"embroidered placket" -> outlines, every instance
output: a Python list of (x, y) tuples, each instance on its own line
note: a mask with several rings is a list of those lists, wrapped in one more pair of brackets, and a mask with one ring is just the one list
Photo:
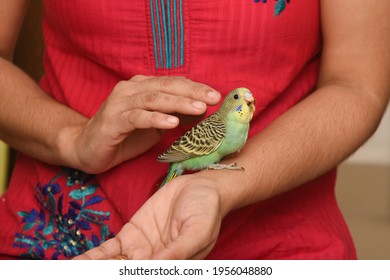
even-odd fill
[(158, 69), (171, 69), (180, 67), (184, 65), (184, 37), (183, 6), (183, 0), (149, 0), (151, 25), (153, 40), (153, 47), (155, 66)]

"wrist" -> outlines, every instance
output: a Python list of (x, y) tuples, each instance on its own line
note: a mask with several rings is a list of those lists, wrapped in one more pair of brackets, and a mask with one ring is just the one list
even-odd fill
[(234, 178), (234, 176), (230, 176), (230, 174), (226, 174), (226, 172), (232, 172), (236, 173), (235, 171), (215, 170), (203, 170), (193, 175), (209, 182), (208, 186), (212, 188), (217, 192), (220, 199), (221, 216), (224, 217), (231, 211), (240, 207), (240, 194), (238, 190), (241, 186), (241, 183)]
[(80, 160), (78, 151), (78, 147), (77, 143), (80, 136), (83, 130), (84, 122), (79, 123), (81, 124), (75, 124), (68, 126), (63, 127), (57, 135), (56, 140), (55, 139), (57, 152), (59, 156), (59, 161), (62, 165), (82, 170), (83, 169), (83, 165)]

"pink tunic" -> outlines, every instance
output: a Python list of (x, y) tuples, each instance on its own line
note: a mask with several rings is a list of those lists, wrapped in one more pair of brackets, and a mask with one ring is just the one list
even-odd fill
[[(128, 79), (137, 74), (152, 75), (181, 75), (198, 82), (206, 83), (225, 94), (234, 88), (241, 86), (249, 88), (255, 96), (257, 109), (251, 124), (250, 137), (258, 133), (280, 115), (313, 91), (318, 74), (321, 48), (319, 1), (255, 0), (148, 0), (138, 1), (118, 0), (114, 1), (94, 0), (46, 0), (43, 26), (46, 45), (44, 64), (46, 72), (40, 85), (58, 101), (89, 117), (93, 116), (119, 80)], [(64, 259), (73, 257), (115, 235), (140, 207), (153, 193), (166, 174), (168, 165), (156, 162), (156, 157), (189, 127), (182, 127), (165, 134), (157, 145), (137, 158), (128, 161), (103, 174), (95, 176), (67, 168), (49, 165), (23, 155), (18, 158), (9, 188), (0, 200), (0, 254), (5, 258), (23, 257)], [(356, 255), (351, 237), (337, 205), (334, 192), (336, 171), (332, 171), (315, 180), (276, 197), (232, 212), (223, 221), (219, 238), (208, 259), (355, 259)], [(217, 110), (217, 106), (209, 108), (208, 115)]]

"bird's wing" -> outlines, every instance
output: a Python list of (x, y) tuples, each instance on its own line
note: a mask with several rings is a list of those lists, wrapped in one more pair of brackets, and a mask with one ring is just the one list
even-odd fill
[(158, 161), (163, 162), (179, 162), (191, 158), (209, 154), (216, 150), (221, 144), (226, 134), (226, 128), (225, 124), (218, 114), (214, 114), (198, 124), (174, 142), (168, 150), (158, 157)]

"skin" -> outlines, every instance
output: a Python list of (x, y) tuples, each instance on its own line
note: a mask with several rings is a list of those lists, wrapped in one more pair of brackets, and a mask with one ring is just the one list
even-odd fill
[[(327, 0), (321, 2), (321, 17), (324, 41), (321, 68), (318, 86), (314, 93), (277, 119), (261, 133), (248, 140), (244, 149), (233, 160), (245, 168), (245, 172), (240, 172), (204, 170), (195, 174), (179, 176), (154, 194), (124, 226), (116, 237), (89, 251), (76, 259), (98, 259), (117, 258), (140, 259), (202, 259), (211, 251), (217, 239), (223, 217), (232, 210), (270, 197), (293, 188), (318, 176), (331, 169), (351, 154), (372, 135), (379, 123), (388, 102), (390, 89), (390, 55), (388, 51), (390, 47), (390, 6), (387, 0), (370, 1), (360, 0), (349, 1)], [(89, 131), (84, 127), (88, 122), (93, 131), (105, 139), (103, 122), (106, 110), (102, 109), (103, 117), (90, 120), (81, 119), (42, 94), (35, 84), (4, 60), (0, 64), (1, 82), (0, 120), (13, 109), (18, 108), (7, 95), (17, 94), (22, 99), (24, 89), (35, 93), (33, 98), (25, 99), (26, 104), (31, 105), (38, 99), (47, 101), (53, 111), (61, 110), (70, 114), (73, 118), (61, 120), (41, 120), (37, 113), (28, 112), (30, 117), (19, 123), (13, 114), (6, 120), (13, 123), (12, 131), (5, 129), (4, 122), (0, 123), (1, 136), (31, 155), (35, 154), (17, 140), (16, 135), (29, 139), (44, 152), (47, 162), (77, 163), (80, 156), (69, 156), (57, 141), (47, 142), (56, 133), (63, 132), (62, 137), (69, 137), (60, 124), (72, 131)], [(0, 0), (0, 18), (4, 21), (5, 6), (18, 5), (12, 0)], [(37, 131), (27, 131), (26, 123), (40, 125), (40, 132), (49, 137), (39, 137)], [(167, 79), (171, 86), (176, 85), (179, 93), (183, 83), (181, 79)], [(103, 170), (120, 162), (114, 159), (114, 153), (108, 153), (111, 157)], [(4, 44), (1, 48), (5, 57), (12, 53)], [(18, 88), (14, 85), (3, 81), (18, 81)], [(86, 138), (79, 136), (69, 142), (79, 141)], [(210, 89), (202, 84), (205, 94)], [(116, 109), (110, 101), (107, 106)], [(167, 115), (157, 115), (164, 119)], [(2, 33), (4, 24), (0, 24)]]

